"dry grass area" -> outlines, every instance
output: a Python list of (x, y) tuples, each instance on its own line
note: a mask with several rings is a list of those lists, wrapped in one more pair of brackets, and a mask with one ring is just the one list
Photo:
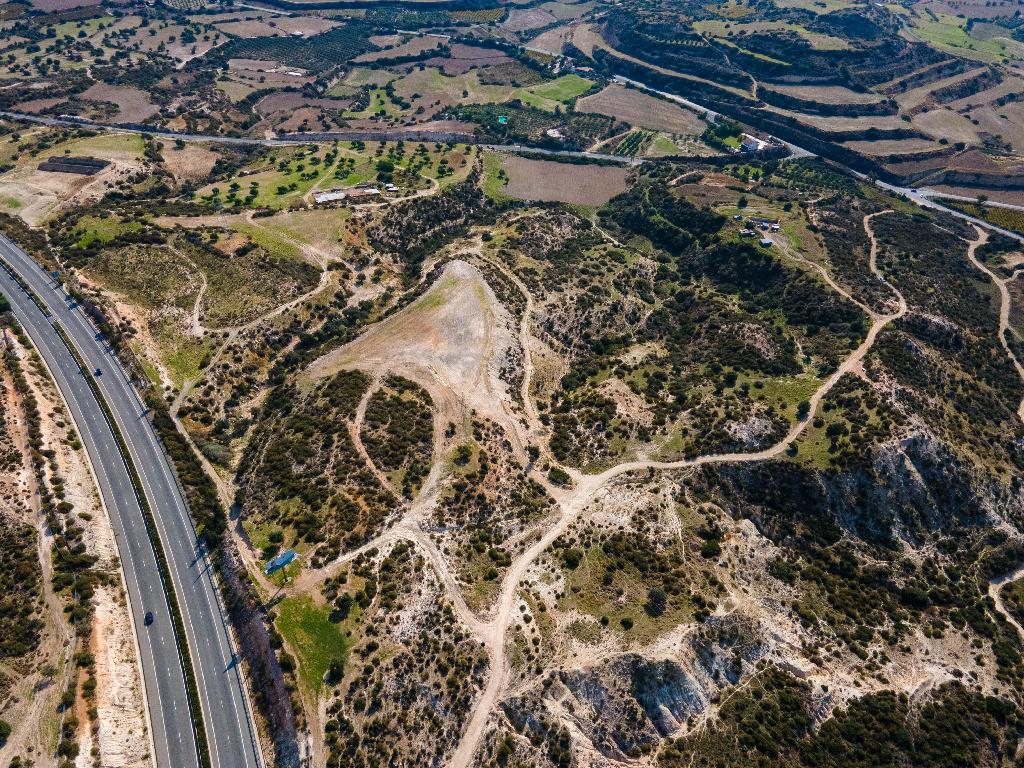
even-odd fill
[(504, 194), (518, 199), (541, 201), (556, 201), (591, 207), (600, 206), (627, 188), (627, 168), (617, 166), (579, 165), (511, 156), (504, 159), (503, 167), (508, 176), (508, 183), (503, 190)]
[(439, 67), (446, 75), (459, 75), (467, 73), (472, 69), (495, 66), (512, 62), (511, 58), (502, 52), (497, 50), (455, 43), (451, 47), (451, 52), (449, 56), (444, 58), (438, 57), (426, 60), (426, 65)]
[(881, 130), (899, 130), (907, 128), (907, 124), (897, 116), (893, 115), (855, 117), (833, 116), (816, 116), (768, 106), (769, 111), (785, 115), (822, 130), (831, 132), (860, 131), (875, 128)]
[(203, 180), (208, 176), (219, 155), (214, 151), (201, 145), (191, 143), (180, 149), (167, 147), (163, 150), (164, 164), (178, 182)]
[(413, 56), (438, 49), (444, 41), (439, 37), (416, 36), (409, 38), (403, 38), (379, 50), (363, 54), (353, 59), (353, 63), (363, 63), (376, 61), (382, 59), (389, 59), (406, 56)]
[(101, 4), (101, 0), (31, 0), (31, 4), (34, 9), (47, 13), (51, 13), (70, 10), (77, 8), (96, 6)]
[(913, 119), (913, 126), (937, 140), (944, 138), (950, 143), (963, 142), (967, 144), (978, 144), (980, 140), (977, 129), (968, 118), (948, 109), (936, 109), (916, 114)]
[(1024, 91), (1024, 78), (1016, 74), (1010, 74), (1000, 83), (977, 93), (946, 103), (948, 107), (957, 110), (962, 110), (986, 104), (990, 104), (998, 99), (1008, 96), (1017, 94)]
[(442, 274), (416, 302), (371, 328), (355, 341), (315, 361), (302, 376), (312, 383), (346, 368), (358, 368), (378, 374), (393, 373), (407, 377), (424, 387), (445, 419), (460, 423), (468, 409), (473, 408), (480, 415), (502, 422), (508, 420), (504, 404), (508, 399), (507, 386), (501, 381), (500, 370), (514, 342), (509, 326), (509, 316), (477, 268), (462, 260), (453, 260), (446, 265)]
[(895, 94), (893, 98), (897, 101), (902, 111), (909, 111), (929, 101), (933, 91), (956, 85), (970, 79), (977, 77), (985, 72), (985, 68), (977, 68), (913, 88), (902, 93)]
[(561, 55), (565, 43), (572, 41), (573, 35), (573, 27), (568, 25), (564, 25), (546, 31), (529, 41), (527, 44), (530, 49), (546, 52), (552, 55)]
[(216, 25), (224, 33), (243, 38), (278, 36), (310, 37), (338, 26), (338, 22), (326, 18), (307, 16), (283, 16), (258, 14)]
[(262, 116), (266, 116), (276, 112), (291, 112), (302, 108), (330, 110), (338, 110), (343, 109), (349, 104), (351, 100), (340, 100), (328, 98), (311, 98), (297, 92), (276, 92), (263, 97), (255, 106), (255, 111)]
[(584, 113), (595, 113), (611, 116), (630, 125), (677, 134), (701, 134), (706, 124), (692, 112), (678, 105), (614, 83), (598, 93), (578, 100), (576, 106), (576, 111)]
[(549, 12), (538, 8), (529, 8), (525, 9), (515, 8), (509, 12), (508, 18), (500, 25), (505, 29), (514, 33), (524, 32), (548, 26), (556, 21), (556, 17)]
[(988, 105), (972, 110), (968, 115), (969, 119), (978, 121), (977, 129), (1001, 137), (1010, 144), (1015, 152), (1024, 152), (1024, 104), (1016, 102), (999, 107), (992, 105)]
[(96, 83), (82, 93), (82, 98), (103, 102), (111, 103), (117, 106), (118, 112), (115, 118), (117, 122), (142, 122), (159, 111), (157, 107), (151, 103), (147, 93), (134, 87)]
[(922, 139), (912, 138), (906, 139), (844, 142), (842, 146), (860, 153), (871, 156), (879, 156), (905, 154), (909, 154), (937, 149), (938, 145), (934, 142)]
[(936, 14), (946, 14), (952, 16), (962, 15), (968, 18), (976, 18), (989, 19), (1003, 17), (1011, 17), (1018, 11), (1019, 6), (1016, 0), (928, 0), (914, 4), (916, 8), (922, 11), (929, 10)]
[(839, 86), (790, 85), (778, 84), (762, 84), (760, 88), (780, 93), (797, 99), (831, 105), (846, 104), (864, 104), (877, 103), (883, 99), (880, 95), (870, 92), (859, 92)]

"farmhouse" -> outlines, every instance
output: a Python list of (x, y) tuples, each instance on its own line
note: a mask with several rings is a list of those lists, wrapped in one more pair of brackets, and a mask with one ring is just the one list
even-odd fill
[(380, 195), (380, 190), (374, 187), (364, 186), (359, 186), (349, 189), (335, 189), (314, 193), (313, 199), (316, 204), (321, 204), (339, 201), (349, 199), (356, 199), (372, 197)]
[(757, 152), (763, 149), (767, 146), (767, 142), (749, 134), (743, 134), (743, 138), (741, 144), (741, 152)]

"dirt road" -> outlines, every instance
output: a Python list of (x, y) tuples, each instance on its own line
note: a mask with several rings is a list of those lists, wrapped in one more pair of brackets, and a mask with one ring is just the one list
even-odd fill
[[(1016, 271), (1010, 278), (1000, 278), (976, 257), (976, 248), (988, 241), (988, 233), (975, 225), (979, 237), (969, 245), (967, 256), (971, 263), (990, 278), (996, 286), (1000, 295), (999, 326), (999, 336), (1000, 342), (1023, 382), (1024, 380), (1024, 365), (1020, 362), (1011, 348), (1006, 335), (1010, 333), (1009, 318), (1011, 306), (1011, 299), (1008, 288), (1008, 283), (1018, 275)], [(1017, 409), (1018, 416), (1024, 423), (1024, 398)]]

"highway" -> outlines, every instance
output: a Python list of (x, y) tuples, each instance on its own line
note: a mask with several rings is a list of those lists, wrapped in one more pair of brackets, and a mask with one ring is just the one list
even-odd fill
[[(5, 236), (0, 235), (0, 257), (50, 310), (49, 319), (4, 268), (0, 270), (0, 290), (10, 301), (15, 315), (42, 356), (64, 398), (91, 462), (118, 544), (139, 651), (156, 763), (159, 768), (200, 768), (195, 728), (200, 721), (191, 714), (181, 661), (154, 551), (128, 469), (112, 431), (85, 376), (101, 370), (95, 381), (128, 448), (128, 452), (154, 516), (180, 606), (197, 683), (213, 768), (263, 768), (246, 694), (209, 561), (197, 543), (194, 527), (169, 461), (145, 412), (145, 408), (115, 356), (82, 311), (31, 257)], [(83, 372), (55, 328), (60, 325), (84, 361), (88, 373)], [(143, 618), (147, 610), (154, 612), (153, 624), (145, 627)]]

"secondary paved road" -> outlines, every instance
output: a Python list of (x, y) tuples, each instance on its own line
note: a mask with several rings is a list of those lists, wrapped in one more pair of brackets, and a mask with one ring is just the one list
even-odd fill
[[(217, 143), (256, 146), (292, 146), (303, 143), (320, 143), (342, 139), (328, 138), (331, 132), (311, 135), (307, 138), (300, 134), (289, 134), (290, 138), (278, 138), (236, 137), (198, 134), (187, 134), (147, 127), (145, 129), (105, 124), (87, 120), (40, 116), (14, 112), (0, 111), (0, 118), (7, 118), (47, 126), (76, 127), (107, 132), (140, 133), (144, 132), (158, 138), (177, 139), (188, 142)], [(468, 137), (459, 143), (480, 144), (484, 149), (514, 153), (535, 153), (559, 157), (595, 159), (633, 165), (642, 164), (643, 158), (626, 157), (607, 154), (568, 150), (547, 149), (516, 145), (498, 145), (486, 144)], [(395, 130), (377, 131), (381, 140), (392, 140)], [(376, 133), (373, 131), (357, 131), (359, 135)]]
[[(40, 266), (12, 241), (0, 234), (0, 256), (48, 307), (52, 317), (47, 318), (5, 270), (0, 270), (0, 290), (10, 299), (14, 312), (41, 353), (63, 393), (97, 475), (102, 497), (110, 514), (122, 560), (139, 645), (155, 750), (159, 768), (190, 768), (200, 765), (180, 660), (154, 554), (124, 460), (87, 380), (53, 326), (58, 323), (71, 339), (91, 375), (98, 368), (102, 375), (94, 377), (124, 439), (156, 522), (170, 568), (191, 654), (214, 768), (260, 768), (262, 762), (243, 685), (210, 565), (197, 542), (194, 527), (165, 452), (144, 412), (144, 406), (113, 353), (84, 314)], [(154, 623), (146, 628), (142, 618), (148, 609), (154, 613)]]

